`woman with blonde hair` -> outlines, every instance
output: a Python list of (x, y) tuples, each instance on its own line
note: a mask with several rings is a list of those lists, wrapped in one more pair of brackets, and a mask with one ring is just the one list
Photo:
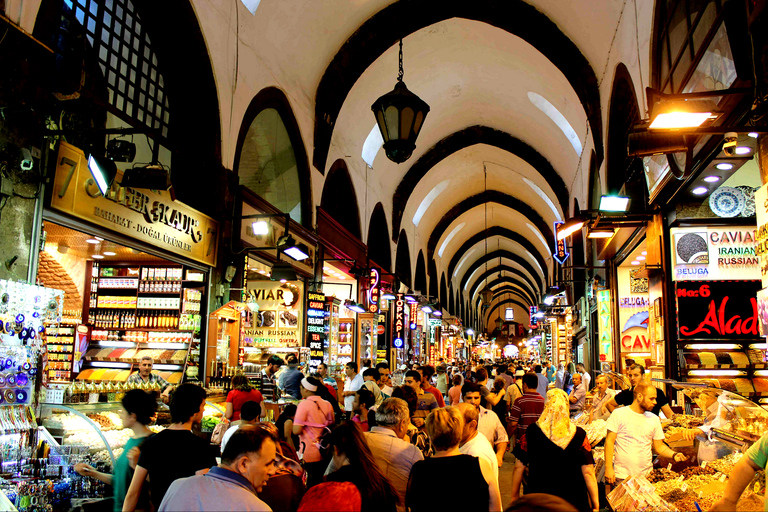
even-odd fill
[[(540, 493), (555, 495), (566, 500), (581, 512), (599, 510), (597, 482), (594, 471), (594, 461), (586, 432), (572, 423), (570, 419), (568, 395), (562, 389), (550, 389), (547, 393), (547, 402), (538, 421), (528, 427), (513, 451), (516, 460), (512, 484), (512, 501), (518, 499), (525, 466), (529, 468), (525, 494)], [(557, 461), (559, 474), (572, 476), (558, 480), (558, 485), (552, 485), (552, 461)], [(582, 478), (574, 477), (580, 473)]]
[[(480, 510), (478, 504), (487, 503), (489, 512), (502, 510), (501, 500), (495, 475), (488, 464), (481, 465), (479, 458), (469, 455), (462, 454), (459, 450), (464, 428), (463, 414), (454, 406), (432, 410), (426, 420), (426, 429), (435, 452), (432, 457), (416, 462), (412, 467), (406, 495), (406, 506), (412, 512), (439, 510)], [(461, 475), (462, 480), (460, 492), (435, 492), (435, 489), (443, 489), (445, 482), (445, 475)]]

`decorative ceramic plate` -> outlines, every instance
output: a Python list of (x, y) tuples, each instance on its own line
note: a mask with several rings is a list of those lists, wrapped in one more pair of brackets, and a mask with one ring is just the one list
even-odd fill
[(755, 203), (755, 191), (758, 189), (745, 185), (734, 187), (741, 190), (744, 194), (746, 201), (745, 206), (743, 210), (740, 215), (742, 217), (750, 217), (756, 214)]
[(746, 199), (743, 191), (737, 188), (729, 187), (720, 187), (711, 194), (709, 200), (709, 205), (713, 212), (720, 217), (728, 218), (738, 216), (744, 210), (746, 203)]

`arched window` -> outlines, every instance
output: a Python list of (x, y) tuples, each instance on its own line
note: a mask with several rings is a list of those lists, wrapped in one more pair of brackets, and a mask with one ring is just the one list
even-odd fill
[(424, 256), (422, 251), (419, 251), (416, 264), (414, 282), (414, 289), (422, 294), (428, 294), (426, 272)]
[(310, 178), (307, 157), (296, 121), (289, 103), (283, 92), (275, 88), (267, 88), (258, 93), (247, 109), (241, 126), (234, 166), (239, 178), (239, 183), (259, 196), (284, 213), (289, 213), (291, 218), (307, 227), (311, 225), (311, 209), (309, 201)]
[(375, 206), (371, 215), (368, 230), (367, 242), (368, 252), (368, 257), (382, 267), (388, 272), (392, 271), (391, 258), (391, 251), (389, 237), (389, 229), (382, 203), (378, 202)]
[(412, 279), (410, 253), (407, 236), (404, 230), (401, 230), (398, 240), (396, 252), (395, 265), (395, 274), (400, 281), (410, 288), (412, 287)]
[(338, 159), (334, 163), (328, 173), (323, 188), (320, 205), (326, 213), (359, 240), (362, 240), (358, 204), (353, 184), (344, 160)]

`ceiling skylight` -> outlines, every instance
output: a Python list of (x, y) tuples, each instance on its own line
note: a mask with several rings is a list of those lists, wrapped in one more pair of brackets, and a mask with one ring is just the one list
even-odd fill
[(432, 203), (448, 186), (451, 180), (445, 180), (434, 187), (421, 202), (413, 218), (413, 223), (416, 227)]
[(543, 190), (537, 185), (526, 177), (523, 177), (523, 180), (533, 189), (535, 193), (545, 201), (552, 211), (557, 221), (562, 221), (562, 218), (556, 206)]
[(582, 150), (582, 145), (577, 134), (565, 117), (561, 114), (559, 110), (547, 100), (540, 95), (532, 92), (528, 92), (528, 97), (532, 104), (538, 108), (550, 118), (560, 129), (569, 141), (574, 149), (577, 155), (581, 156)]
[(453, 278), (457, 276), (462, 266), (466, 261), (477, 249), (478, 248), (473, 248), (472, 250), (468, 251), (465, 255), (459, 262), (457, 265), (453, 274)]
[(383, 143), (383, 139), (379, 128), (377, 124), (375, 124), (366, 139), (363, 146), (362, 153), (362, 157), (369, 167), (373, 168), (373, 163), (377, 154)]
[(536, 227), (529, 223), (526, 223), (526, 226), (533, 232), (546, 248), (548, 252), (550, 255), (552, 254), (551, 249), (549, 245)]
[(462, 222), (452, 230), (441, 245), (438, 254), (441, 258), (445, 249), (455, 235), (464, 227), (466, 223)]

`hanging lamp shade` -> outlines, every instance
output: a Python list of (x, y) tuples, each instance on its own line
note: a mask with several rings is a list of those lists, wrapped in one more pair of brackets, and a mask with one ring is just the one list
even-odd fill
[(493, 294), (493, 292), (490, 287), (486, 285), (486, 286), (480, 293), (481, 300), (484, 304), (489, 305), (492, 300)]
[(429, 105), (416, 95), (408, 90), (404, 82), (399, 80), (392, 91), (378, 98), (371, 107), (373, 111), (384, 142), (383, 146), (387, 157), (392, 161), (399, 164), (409, 159), (416, 147), (415, 141), (423, 125), (426, 116), (430, 109)]
[(504, 324), (504, 319), (503, 321), (501, 317), (497, 317), (496, 321), (495, 322), (500, 331), (501, 330)]

